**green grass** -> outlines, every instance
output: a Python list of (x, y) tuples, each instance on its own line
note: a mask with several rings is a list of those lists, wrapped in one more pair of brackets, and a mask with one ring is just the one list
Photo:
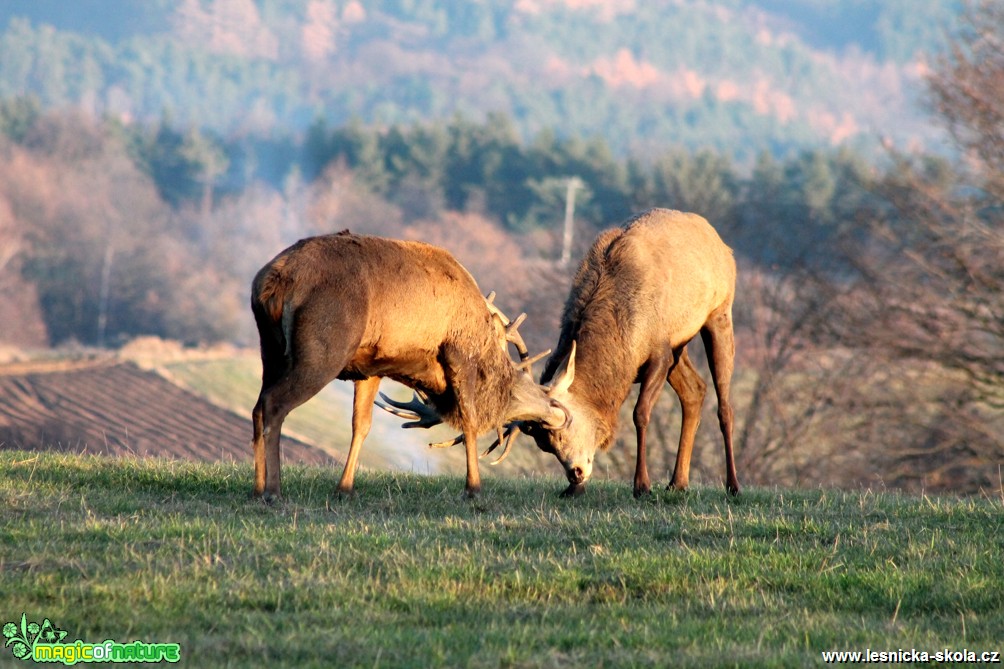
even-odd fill
[[(343, 500), (331, 496), (339, 471), (288, 466), (284, 471), (284, 502), (273, 508), (249, 499), (252, 466), (98, 458), (0, 450), (0, 622), (49, 619), (72, 639), (180, 643), (186, 666), (513, 667), (814, 666), (823, 650), (1004, 649), (1004, 516), (1000, 499), (915, 498), (890, 494), (750, 489), (734, 502), (716, 487), (675, 494), (663, 490), (637, 502), (625, 482), (595, 482), (580, 499), (558, 499), (558, 478), (486, 478), (484, 494), (474, 502), (461, 500), (462, 478), (363, 472), (354, 497)], [(0, 666), (25, 666), (6, 649), (0, 648)]]

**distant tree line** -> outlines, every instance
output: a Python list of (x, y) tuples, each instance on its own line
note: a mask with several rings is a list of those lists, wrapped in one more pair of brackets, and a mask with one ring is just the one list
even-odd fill
[[(864, 184), (875, 167), (850, 149), (810, 149), (784, 161), (761, 152), (751, 169), (715, 152), (671, 149), (648, 159), (618, 159), (603, 139), (560, 138), (547, 130), (528, 143), (521, 140), (511, 120), (505, 114), (492, 114), (482, 123), (459, 116), (444, 121), (378, 128), (355, 122), (332, 128), (319, 119), (300, 140), (226, 139), (205, 131), (174, 128), (167, 119), (155, 126), (125, 125), (111, 119), (96, 123), (102, 135), (121, 145), (138, 169), (150, 178), (163, 201), (175, 210), (194, 205), (211, 209), (214, 198), (234, 196), (260, 180), (280, 191), (291, 177), (310, 183), (334, 163), (351, 171), (360, 186), (401, 209), (407, 220), (435, 217), (444, 210), (481, 212), (516, 233), (549, 226), (561, 217), (567, 179), (574, 177), (582, 182), (575, 215), (594, 229), (655, 204), (696, 211), (739, 234), (752, 233), (750, 243), (764, 244), (763, 236), (739, 205), (749, 203), (791, 242), (797, 238), (803, 244), (825, 241), (835, 223), (860, 206)], [(50, 117), (32, 97), (0, 101), (0, 132), (15, 144), (37, 145), (28, 135), (37, 122)], [(65, 113), (63, 123), (74, 122)]]
[[(320, 233), (350, 226), (392, 235), (411, 225), (433, 222), (448, 228), (466, 220), (446, 217), (447, 212), (459, 212), (489, 220), (519, 241), (525, 256), (547, 261), (559, 256), (557, 236), (565, 210), (569, 179), (575, 179), (576, 251), (581, 251), (599, 230), (647, 207), (658, 206), (698, 212), (713, 222), (747, 263), (788, 273), (799, 267), (840, 277), (838, 241), (872, 236), (862, 220), (889, 206), (875, 186), (884, 178), (881, 169), (849, 149), (816, 149), (780, 161), (764, 151), (749, 168), (712, 151), (668, 150), (647, 159), (617, 159), (602, 139), (579, 140), (544, 131), (528, 143), (521, 140), (507, 116), (496, 114), (479, 123), (458, 115), (444, 121), (378, 128), (355, 122), (334, 128), (318, 120), (300, 140), (229, 140), (198, 129), (174, 128), (167, 118), (155, 126), (125, 125), (114, 119), (97, 120), (72, 112), (44, 112), (32, 97), (0, 100), (0, 134), (6, 154), (37, 163), (37, 183), (7, 194), (15, 209), (9, 233), (22, 237), (21, 273), (39, 288), (41, 308), (52, 344), (69, 339), (90, 344), (148, 332), (194, 341), (229, 336), (243, 290), (255, 268), (297, 234)], [(206, 309), (192, 291), (199, 278), (235, 286), (228, 309)], [(59, 191), (60, 214), (21, 204), (37, 190), (80, 183)], [(248, 247), (239, 264), (220, 262), (217, 254)], [(248, 239), (274, 238), (275, 247), (251, 249)], [(946, 162), (930, 157), (930, 169), (948, 173)], [(251, 210), (265, 196), (273, 202), (266, 211)]]

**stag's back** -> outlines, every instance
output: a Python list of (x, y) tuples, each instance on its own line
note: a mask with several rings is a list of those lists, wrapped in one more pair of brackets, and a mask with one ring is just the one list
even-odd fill
[(664, 209), (652, 209), (630, 219), (620, 226), (601, 233), (581, 263), (565, 308), (559, 342), (542, 379), (547, 382), (574, 339), (579, 342), (579, 349), (593, 349), (605, 356), (621, 353), (644, 360), (653, 347), (669, 342), (675, 348), (698, 334), (712, 310), (731, 305), (734, 295), (736, 269), (732, 252), (709, 223), (699, 215)]
[[(278, 327), (284, 319), (296, 319), (300, 330), (326, 331), (336, 324), (354, 331), (354, 346), (391, 359), (403, 351), (411, 355), (418, 349), (434, 350), (445, 341), (482, 334), (485, 328), (471, 329), (470, 322), (490, 321), (479, 289), (473, 277), (445, 250), (424, 243), (342, 233), (304, 239), (285, 250), (260, 270), (252, 286), (252, 305), (261, 325), (263, 319)], [(316, 321), (316, 328), (304, 327), (306, 321)]]
[(650, 340), (664, 341), (667, 336), (674, 347), (688, 341), (700, 331), (711, 312), (731, 304), (734, 297), (736, 269), (732, 250), (724, 243), (711, 225), (699, 215), (656, 208), (640, 215), (626, 224), (620, 237), (612, 242), (607, 251), (610, 281), (627, 291), (631, 282), (637, 282), (634, 290), (629, 292), (633, 296), (636, 345), (643, 346)]

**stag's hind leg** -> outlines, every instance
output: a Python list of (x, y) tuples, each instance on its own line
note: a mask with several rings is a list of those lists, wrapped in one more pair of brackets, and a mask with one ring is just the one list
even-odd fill
[(715, 387), (718, 401), (718, 417), (724, 443), (726, 467), (726, 486), (729, 493), (737, 496), (740, 490), (734, 460), (732, 435), (733, 425), (733, 411), (730, 400), (730, 387), (734, 364), (735, 350), (731, 303), (712, 315), (701, 332), (707, 353), (708, 361)]
[(355, 382), (352, 421), (352, 437), (342, 476), (337, 489), (339, 494), (349, 494), (353, 491), (354, 483), (354, 477), (362, 444), (369, 432), (372, 423), (373, 403), (380, 385), (381, 377), (373, 377)]
[(692, 363), (685, 347), (680, 351), (675, 364), (668, 374), (668, 381), (677, 394), (681, 403), (682, 415), (681, 431), (675, 467), (669, 489), (685, 490), (689, 484), (689, 471), (696, 432), (700, 422), (701, 412), (706, 392), (706, 384)]
[[(294, 313), (284, 308), (280, 324), (282, 332), (279, 336), (272, 333), (259, 322), (262, 344), (263, 381), (260, 395), (253, 412), (255, 468), (254, 494), (268, 500), (280, 496), (280, 432), (283, 421), (290, 412), (314, 396), (341, 373), (357, 349), (364, 326), (338, 305), (316, 302)], [(324, 327), (333, 322), (339, 327)]]
[(271, 502), (281, 495), (281, 470), (280, 438), (283, 421), (290, 412), (318, 393), (332, 379), (314, 372), (301, 373), (295, 367), (270, 386), (263, 386), (252, 415), (254, 431), (253, 444), (255, 471), (253, 494)]
[(268, 500), (278, 498), (281, 493), (280, 454), (280, 436), (282, 423), (290, 412), (314, 396), (341, 372), (356, 347), (350, 337), (339, 346), (332, 345), (317, 338), (306, 328), (289, 334), (295, 337), (290, 353), (284, 352), (282, 358), (275, 356), (266, 357), (263, 347), (263, 382), (258, 401), (253, 411), (254, 433), (255, 479), (253, 493)]

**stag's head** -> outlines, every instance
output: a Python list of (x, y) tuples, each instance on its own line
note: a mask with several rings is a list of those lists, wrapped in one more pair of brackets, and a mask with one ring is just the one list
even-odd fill
[(567, 409), (549, 394), (548, 389), (542, 387), (533, 380), (532, 364), (549, 354), (549, 350), (531, 357), (518, 329), (526, 317), (525, 312), (512, 321), (493, 304), (495, 293), (491, 292), (486, 300), (498, 334), (500, 347), (506, 352), (510, 343), (516, 348), (520, 360), (515, 365), (518, 371), (511, 393), (508, 407), (505, 413), (506, 430), (504, 435), (500, 433), (499, 439), (485, 454), (504, 442), (505, 448), (502, 454), (493, 464), (500, 462), (506, 457), (516, 432), (522, 428), (549, 431), (561, 429), (570, 424), (570, 415)]
[(547, 392), (549, 398), (565, 408), (570, 418), (563, 427), (544, 429), (538, 424), (521, 424), (521, 429), (535, 440), (538, 447), (545, 452), (555, 455), (563, 467), (570, 485), (564, 495), (575, 495), (582, 492), (584, 484), (591, 476), (595, 452), (599, 448), (607, 448), (612, 438), (609, 426), (592, 407), (574, 392), (571, 387), (575, 377), (575, 359), (576, 345), (573, 341), (569, 354), (559, 367)]
[[(507, 457), (516, 434), (522, 429), (556, 430), (569, 426), (571, 419), (568, 410), (549, 394), (549, 389), (535, 383), (532, 372), (532, 364), (547, 355), (550, 351), (531, 357), (517, 327), (525, 320), (525, 313), (512, 321), (492, 303), (496, 294), (492, 292), (486, 300), (500, 348), (509, 365), (508, 374), (501, 372), (495, 378), (503, 403), (495, 418), (501, 421), (496, 426), (499, 438), (483, 455), (490, 453), (501, 444), (505, 444), (502, 454), (492, 464), (498, 464)], [(444, 419), (428, 396), (417, 389), (412, 400), (407, 402), (396, 401), (381, 393), (377, 405), (395, 415), (410, 420), (402, 426), (408, 428), (417, 427), (428, 428), (442, 423)], [(465, 437), (461, 434), (450, 440), (429, 445), (437, 448), (462, 443)], [(519, 361), (511, 360), (508, 353), (511, 343), (519, 354)]]

